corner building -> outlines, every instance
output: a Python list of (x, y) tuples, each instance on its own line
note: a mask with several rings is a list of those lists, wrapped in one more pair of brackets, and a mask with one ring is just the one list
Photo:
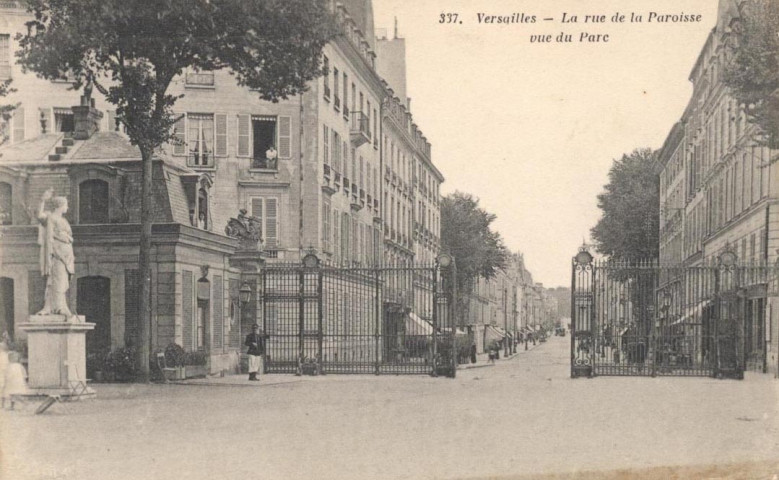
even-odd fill
[[(173, 107), (180, 117), (173, 131), (179, 143), (166, 146), (159, 154), (154, 181), (176, 193), (161, 197), (154, 232), (183, 231), (194, 252), (185, 261), (173, 256), (164, 268), (156, 255), (152, 260), (161, 275), (152, 277), (153, 349), (175, 341), (187, 350), (208, 352), (212, 371), (237, 367), (241, 336), (254, 321), (261, 321), (255, 272), (246, 272), (235, 258), (237, 242), (225, 235), (225, 225), (245, 207), (262, 225), (265, 260), (269, 263), (297, 263), (306, 253), (315, 252), (325, 264), (336, 266), (375, 266), (396, 255), (385, 256), (385, 245), (395, 242), (408, 265), (417, 261), (431, 262), (439, 250), (438, 184), (444, 179), (430, 160), (430, 146), (404, 108), (399, 125), (387, 126), (393, 92), (378, 74), (371, 0), (348, 0), (330, 4), (343, 34), (324, 47), (323, 58), (328, 74), (311, 82), (307, 93), (276, 103), (259, 101), (257, 93), (237, 85), (228, 71), (188, 71), (174, 80), (169, 93), (185, 95)], [(37, 248), (28, 207), (37, 203), (44, 184), (69, 197), (76, 241), (77, 274), (70, 295), (85, 302), (83, 310), (102, 310), (107, 333), (100, 348), (117, 348), (129, 343), (125, 335), (133, 290), (127, 290), (126, 270), (137, 269), (137, 242), (122, 249), (123, 268), (112, 268), (113, 257), (80, 249), (88, 243), (97, 251), (116, 253), (110, 247), (139, 229), (137, 194), (133, 197), (140, 156), (132, 149), (112, 108), (97, 94), (89, 107), (90, 132), (73, 141), (77, 123), (72, 106), (81, 104), (80, 93), (68, 90), (68, 81), (49, 82), (24, 73), (14, 64), (15, 34), (22, 31), (29, 16), (21, 2), (4, 2), (0, 7), (0, 79), (13, 78), (18, 92), (8, 99), (21, 104), (5, 127), (9, 138), (0, 161), (0, 209), (3, 237), (2, 264), (3, 326), (10, 331), (29, 314), (34, 283), (27, 275), (36, 268)], [(394, 193), (395, 209), (383, 200), (393, 171), (400, 178), (400, 157), (387, 144), (405, 143), (404, 187)], [(413, 172), (417, 167), (426, 184), (416, 186), (425, 207), (418, 236), (425, 241), (414, 243), (415, 208)], [(81, 277), (103, 276), (111, 285), (83, 296)], [(252, 299), (239, 317), (238, 286), (252, 284)], [(325, 301), (340, 302), (341, 309), (360, 308), (356, 299), (343, 303), (343, 292), (327, 292)], [(158, 253), (168, 248), (167, 237), (154, 235), (153, 247)], [(403, 141), (393, 142), (383, 132), (400, 128)], [(102, 214), (80, 213), (91, 205)], [(385, 225), (395, 224), (395, 241)], [(203, 283), (211, 285), (207, 297)]]

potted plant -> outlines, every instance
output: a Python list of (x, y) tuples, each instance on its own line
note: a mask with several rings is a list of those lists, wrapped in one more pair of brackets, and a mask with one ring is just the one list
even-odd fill
[(103, 350), (88, 353), (86, 357), (86, 370), (87, 378), (93, 379), (96, 382), (103, 382), (104, 380), (105, 358), (106, 360), (107, 351)]
[(163, 373), (168, 380), (183, 380), (185, 378), (185, 370), (184, 366), (186, 355), (186, 353), (182, 347), (175, 343), (169, 343), (164, 352), (165, 360), (165, 366), (163, 369)]
[(136, 350), (132, 347), (121, 347), (111, 352), (108, 356), (107, 364), (110, 364), (113, 371), (115, 380), (119, 382), (130, 382), (134, 380), (137, 374), (136, 355)]
[(199, 351), (186, 353), (184, 362), (185, 372), (185, 378), (205, 377), (208, 372), (207, 368), (208, 358), (207, 352)]

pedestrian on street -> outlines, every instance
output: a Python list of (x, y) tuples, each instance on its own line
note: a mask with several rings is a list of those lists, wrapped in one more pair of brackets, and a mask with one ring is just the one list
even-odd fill
[(259, 334), (259, 325), (255, 323), (252, 327), (252, 333), (246, 336), (245, 346), (249, 347), (247, 352), (249, 363), (249, 376), (248, 380), (253, 381), (259, 381), (258, 374), (263, 373), (264, 369), (265, 340), (267, 336)]
[(13, 351), (8, 354), (8, 364), (5, 371), (3, 388), (2, 392), (3, 408), (7, 403), (12, 411), (15, 403), (14, 395), (22, 395), (27, 393), (27, 386), (26, 382), (27, 376), (27, 372), (20, 362), (20, 356), (18, 352)]

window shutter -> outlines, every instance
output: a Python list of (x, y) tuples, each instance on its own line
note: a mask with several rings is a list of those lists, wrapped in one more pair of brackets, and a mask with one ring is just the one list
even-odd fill
[(270, 246), (278, 246), (278, 213), (277, 198), (265, 198), (265, 223), (267, 231), (266, 239), (267, 238), (266, 244)]
[(186, 155), (187, 148), (186, 147), (186, 114), (184, 114), (174, 123), (174, 137), (175, 141), (173, 149), (173, 155)]
[[(251, 215), (258, 218), (262, 226), (263, 220), (262, 204), (263, 199), (261, 198), (251, 198)], [(264, 229), (262, 233), (264, 239), (266, 231), (265, 233)]]
[(215, 156), (228, 156), (228, 123), (226, 114), (215, 114)]
[(279, 116), (278, 141), (278, 156), (281, 158), (291, 158), (291, 117), (287, 116)]
[(331, 160), (333, 164), (333, 168), (339, 173), (342, 173), (340, 159), (340, 155), (339, 151), (340, 145), (340, 140), (336, 131), (332, 129), (332, 151)]
[(15, 109), (13, 117), (13, 142), (19, 142), (25, 140), (25, 111), (23, 107), (19, 107)]
[(249, 157), (251, 154), (251, 128), (250, 115), (242, 114), (238, 114), (238, 141), (237, 156), (242, 157)]
[(327, 126), (323, 124), (323, 162), (325, 165), (329, 164), (329, 144), (330, 146), (329, 137), (329, 130)]

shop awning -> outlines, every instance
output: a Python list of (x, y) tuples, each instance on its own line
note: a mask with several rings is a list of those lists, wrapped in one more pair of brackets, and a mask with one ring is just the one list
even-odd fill
[(406, 335), (432, 335), (433, 331), (433, 326), (427, 321), (419, 317), (413, 312), (409, 312), (405, 319)]
[(504, 334), (499, 331), (495, 326), (488, 325), (485, 329), (485, 344), (494, 341), (500, 341), (504, 338)]

